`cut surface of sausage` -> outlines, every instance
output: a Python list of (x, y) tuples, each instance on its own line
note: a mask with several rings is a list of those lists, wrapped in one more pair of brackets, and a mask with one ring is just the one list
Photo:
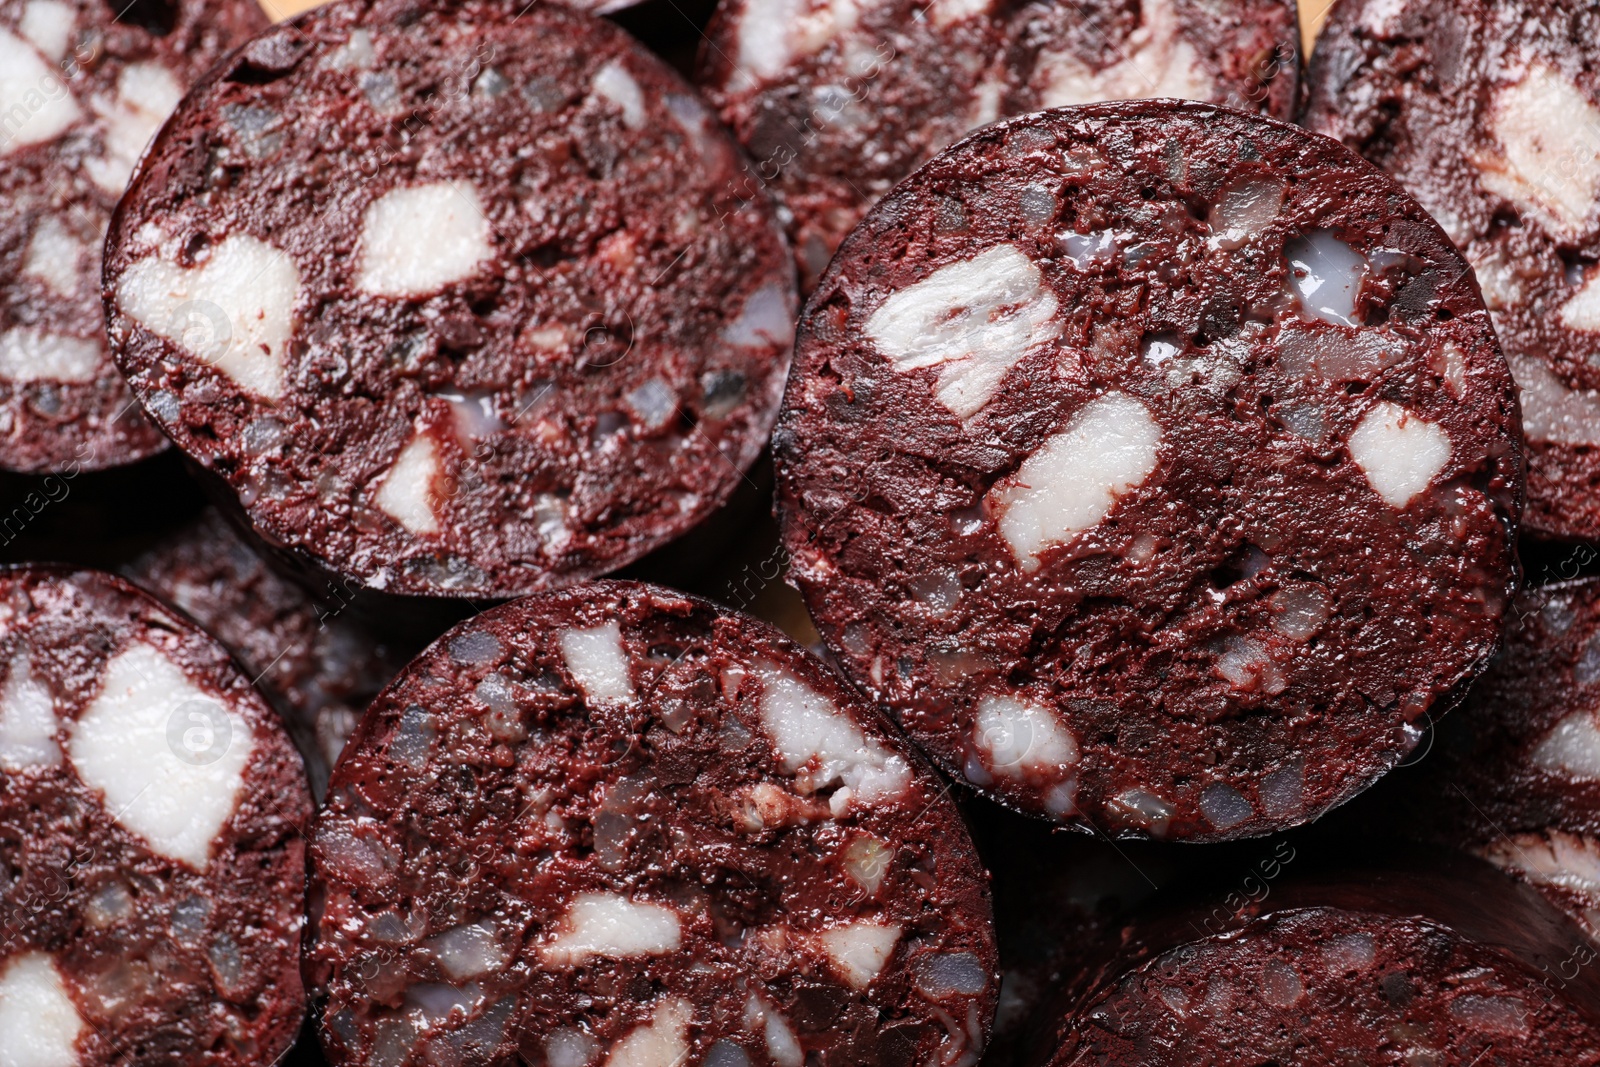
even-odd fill
[(1412, 833), (1476, 853), (1532, 884), (1600, 940), (1600, 701), (1600, 579), (1588, 578), (1532, 588), (1516, 599), (1504, 647), (1460, 708), (1437, 725), (1429, 755), (1395, 782), (1396, 792), (1382, 798), (1382, 814), (1404, 813), (1394, 824), (1411, 827)]
[(611, 24), (555, 6), (513, 12), (490, 2), (336, 4), (269, 31), (196, 88), (153, 148), (114, 225), (105, 279), (114, 354), (153, 419), (233, 496), (258, 533), (327, 573), (390, 593), (419, 596), (511, 596), (613, 570), (690, 528), (724, 501), (764, 444), (788, 365), (795, 301), (792, 271), (770, 204), (732, 141), (678, 76)]
[(457, 626), (417, 659), (371, 707), (337, 767), (312, 845), (318, 935), (307, 959), (316, 984), (328, 992), (323, 1043), (336, 1064), (497, 1063), (622, 1067), (976, 1064), (986, 1039), (999, 984), (986, 879), (958, 813), (932, 770), (826, 668), (767, 624), (643, 583), (603, 582), (514, 601)]
[(797, 358), (774, 443), (789, 569), (832, 653), (944, 767), (1019, 809), (1121, 835), (1213, 839), (1255, 835), (1310, 819), (1371, 784), (1416, 744), (1427, 709), (1446, 706), (1494, 653), (1514, 580), (1511, 538), (1522, 494), (1519, 430), (1512, 381), (1468, 269), (1437, 226), (1392, 180), (1337, 144), (1276, 121), (1191, 102), (1129, 102), (1047, 112), (995, 124), (946, 151), (895, 189), (848, 239), (802, 316)]
[(1398, 884), (1383, 878), (1310, 887), (1281, 901), (1279, 886), (1265, 902), (1238, 916), (1186, 922), (1158, 919), (1130, 928), (1121, 952), (1092, 974), (1040, 1028), (1048, 1037), (1034, 1063), (1054, 1067), (1091, 1064), (1202, 1063), (1231, 1067), (1275, 1063), (1291, 1067), (1321, 1067), (1356, 1062), (1469, 1067), (1489, 1063), (1600, 1064), (1600, 1011), (1593, 979), (1571, 983), (1555, 975), (1574, 973), (1564, 959), (1582, 939), (1536, 896), (1485, 866), (1464, 875), (1476, 894), (1471, 900), (1422, 875)]
[(227, 51), (267, 24), (254, 0), (168, 0), (117, 5), (94, 0), (7, 0), (0, 4), (0, 341), (0, 469), (27, 473), (115, 467), (143, 459), (166, 447), (166, 439), (145, 419), (107, 353), (99, 286), (101, 248), (112, 209), (123, 192), (138, 156), (190, 83)]
[(729, 0), (719, 7), (702, 50), (698, 80), (790, 211), (789, 230), (805, 288), (812, 288), (839, 243), (874, 201), (924, 161), (969, 130), (1008, 116), (1059, 106), (1132, 98), (1177, 97), (1225, 104), (1290, 119), (1299, 100), (1299, 34), (1294, 5), (1280, 0), (1098, 0), (1085, 4), (1046, 0), (1009, 4), (983, 0)]
[(1342, 141), (1392, 173), (1435, 216), (1471, 262), (1517, 382), (1529, 446), (1527, 527), (1538, 535), (1566, 539), (1600, 537), (1600, 12), (1593, 5), (1531, 0), (1471, 0), (1446, 6), (1410, 0), (1344, 0), (1335, 6), (1318, 40), (1311, 70), (1305, 125)]
[(123, 580), (95, 572), (48, 568), (0, 570), (0, 779), (0, 919), (5, 934), (0, 950), (0, 1060), (23, 1067), (142, 1067), (180, 1062), (211, 1067), (266, 1067), (290, 1046), (306, 1012), (299, 957), (304, 914), (304, 835), (312, 812), (302, 764), (276, 716), (214, 640)]

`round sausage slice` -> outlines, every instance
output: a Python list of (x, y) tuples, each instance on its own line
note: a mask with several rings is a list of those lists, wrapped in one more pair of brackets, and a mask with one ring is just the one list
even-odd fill
[(805, 289), (813, 287), (836, 247), (874, 202), (925, 160), (971, 129), (1007, 116), (1053, 107), (1131, 98), (1176, 97), (1221, 103), (1289, 120), (1299, 100), (1299, 32), (1295, 4), (1281, 0), (1092, 0), (1086, 4), (1047, 0), (1007, 4), (988, 0), (723, 0), (708, 30), (697, 78), (792, 215), (789, 228)]
[(181, 98), (184, 88), (223, 54), (268, 23), (255, 0), (137, 0), (127, 3), (92, 0), (8, 0), (0, 5), (0, 470), (30, 473), (103, 469), (131, 463), (165, 449), (167, 442), (145, 419), (107, 354), (99, 287), (100, 257), (108, 220), (143, 148)]
[(1534, 885), (1600, 939), (1600, 713), (1600, 579), (1588, 578), (1531, 588), (1516, 600), (1505, 646), (1461, 708), (1438, 725), (1427, 759), (1401, 775), (1375, 806), (1362, 805), (1368, 822), (1471, 850)]
[(1041, 1019), (1041, 1051), (1031, 1062), (1051, 1067), (1153, 1063), (1253, 1067), (1266, 1063), (1311, 1067), (1356, 1063), (1431, 1064), (1458, 1067), (1496, 1063), (1533, 1063), (1571, 1067), (1594, 1064), (1600, 1044), (1600, 985), (1588, 964), (1595, 957), (1576, 930), (1541, 898), (1480, 863), (1439, 858), (1432, 871), (1376, 870), (1273, 887), (1263, 902), (1231, 915), (1222, 910), (1148, 919), (1126, 931), (1117, 952), (1082, 978), (1053, 1014)]
[(1469, 0), (1442, 6), (1420, 0), (1345, 0), (1335, 6), (1321, 35), (1311, 69), (1306, 125), (1356, 149), (1398, 178), (1438, 220), (1472, 263), (1519, 387), (1529, 450), (1527, 527), (1545, 538), (1592, 539), (1600, 535), (1600, 8), (1551, 0)]
[(605, 582), (514, 601), (455, 627), (413, 663), (369, 709), (336, 769), (312, 845), (318, 935), (307, 965), (328, 996), (322, 1037), (335, 1064), (522, 1062), (577, 1067), (671, 1067), (686, 1063), (739, 1067), (976, 1065), (987, 1035), (999, 985), (987, 879), (945, 786), (874, 712), (816, 660), (767, 624), (643, 583)]
[(191, 94), (148, 154), (109, 236), (105, 286), (115, 356), (153, 419), (234, 498), (258, 533), (342, 581), (413, 596), (501, 597), (616, 569), (693, 526), (726, 498), (765, 443), (788, 362), (795, 300), (790, 262), (767, 200), (727, 136), (677, 75), (610, 23), (555, 6), (388, 1), (332, 5), (270, 30), (231, 58)]
[(1286, 124), (1207, 105), (1166, 101), (1097, 105), (1021, 117), (981, 131), (930, 162), (885, 198), (845, 243), (802, 317), (799, 352), (774, 444), (791, 575), (838, 660), (947, 768), (1018, 808), (1117, 834), (1211, 840), (1260, 834), (1310, 819), (1369, 785), (1416, 744), (1422, 716), (1473, 678), (1496, 647), (1513, 579), (1512, 533), (1522, 494), (1519, 429), (1511, 380), (1469, 270), (1438, 227), (1392, 180), (1338, 144)]
[(305, 837), (312, 810), (301, 761), (275, 715), (215, 641), (126, 582), (98, 572), (26, 568), (0, 570), (0, 923), (0, 1048), (25, 1067), (103, 1067), (201, 1062), (226, 1067), (267, 1067), (290, 1047), (306, 1011), (299, 960), (304, 911)]

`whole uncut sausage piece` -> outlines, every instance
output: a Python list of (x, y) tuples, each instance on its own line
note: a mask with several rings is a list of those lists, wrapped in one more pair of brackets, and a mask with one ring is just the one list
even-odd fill
[(1600, 9), (1592, 4), (1534, 0), (1469, 0), (1445, 5), (1413, 0), (1343, 0), (1333, 10), (1317, 44), (1305, 125), (1341, 140), (1393, 174), (1435, 216), (1473, 265), (1519, 388), (1529, 447), (1527, 527), (1546, 538), (1600, 538)]
[(373, 703), (337, 766), (312, 844), (317, 939), (307, 958), (313, 983), (329, 993), (322, 1038), (334, 1063), (379, 1066), (447, 1062), (465, 1067), (520, 1062), (575, 1066), (974, 1067), (984, 1046), (999, 987), (987, 878), (945, 785), (879, 716), (820, 663), (764, 622), (641, 583), (605, 582), (519, 600), (486, 612), (448, 632)]
[(1439, 857), (1433, 871), (1357, 870), (1332, 878), (1275, 886), (1264, 901), (1236, 914), (1195, 912), (1149, 919), (1128, 928), (1114, 954), (1084, 977), (1041, 1022), (1036, 1066), (1209, 1064), (1215, 1067), (1333, 1067), (1353, 1063), (1480, 1067), (1493, 1063), (1585, 1067), (1600, 1063), (1600, 984), (1583, 960), (1595, 958), (1575, 927), (1533, 892), (1478, 862)]
[(224, 54), (268, 23), (255, 0), (136, 0), (126, 3), (91, 0), (5, 0), (0, 3), (0, 251), (0, 470), (38, 474), (63, 468), (95, 470), (132, 463), (166, 447), (167, 442), (143, 416), (107, 353), (99, 290), (100, 256), (108, 221), (143, 148), (178, 102), (186, 86)]
[(305, 905), (305, 836), (312, 813), (302, 762), (274, 713), (214, 639), (123, 580), (102, 573), (49, 568), (0, 569), (0, 930), (0, 1060), (23, 1067), (269, 1067), (290, 1047), (306, 1011), (299, 956)]
[(1442, 709), (1494, 653), (1514, 580), (1512, 538), (1523, 486), (1514, 388), (1471, 274), (1436, 224), (1389, 178), (1335, 142), (1278, 122), (1207, 105), (1165, 101), (1066, 108), (998, 123), (946, 151), (896, 188), (847, 240), (802, 316), (798, 354), (774, 444), (790, 572), (837, 659), (943, 766), (1015, 807), (1114, 834), (1208, 840), (1261, 834), (1310, 819), (1368, 786), (1416, 744), (1425, 711)]
[(331, 5), (266, 32), (193, 91), (151, 149), (113, 225), (104, 280), (114, 354), (151, 416), (241, 509), (265, 541), (340, 579), (405, 596), (506, 597), (613, 570), (692, 527), (725, 499), (765, 443), (788, 365), (795, 302), (791, 263), (767, 200), (731, 141), (678, 76), (612, 24), (548, 4), (522, 10), (478, 0), (381, 0)]
[(1179, 97), (1225, 104), (1286, 119), (1294, 117), (1300, 90), (1299, 30), (1295, 5), (1285, 0), (1108, 0), (1001, 3), (990, 0), (819, 0), (725, 0), (708, 29), (697, 78), (790, 212), (789, 231), (806, 289), (813, 287), (839, 243), (871, 205), (914, 168), (969, 130), (1000, 118), (1052, 107), (1131, 98)]

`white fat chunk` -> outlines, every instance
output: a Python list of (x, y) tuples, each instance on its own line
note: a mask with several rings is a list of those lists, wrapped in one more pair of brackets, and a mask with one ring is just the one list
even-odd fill
[(795, 310), (790, 296), (786, 289), (776, 284), (769, 284), (758, 289), (748, 297), (739, 314), (723, 329), (723, 341), (737, 346), (762, 348), (775, 344), (788, 348), (792, 347), (795, 330)]
[(54, 381), (59, 382), (92, 382), (97, 378), (104, 361), (104, 353), (98, 341), (48, 333), (33, 327), (19, 327), (0, 334), (0, 378), (15, 382)]
[(374, 65), (376, 58), (371, 32), (363, 27), (351, 31), (345, 42), (330, 54), (329, 65), (337, 69), (369, 69)]
[(62, 977), (48, 954), (32, 951), (13, 956), (0, 975), (0, 1067), (75, 1067), (78, 1062), (76, 1043), (85, 1026), (68, 992)]
[(1559, 314), (1562, 323), (1570, 329), (1591, 332), (1600, 332), (1600, 269), (1590, 273), (1579, 290), (1562, 305)]
[(82, 113), (72, 93), (55, 67), (44, 59), (31, 44), (0, 28), (0, 157), (22, 147), (54, 140), (78, 121)]
[(1576, 391), (1568, 388), (1539, 358), (1509, 349), (1507, 355), (1520, 395), (1525, 433), (1530, 441), (1578, 445), (1600, 445), (1600, 390)]
[(689, 1054), (687, 1031), (693, 1016), (692, 1006), (682, 998), (666, 997), (656, 1003), (650, 1022), (633, 1029), (613, 1047), (606, 1061), (606, 1067), (681, 1067)]
[(1074, 536), (1101, 523), (1122, 496), (1145, 481), (1154, 470), (1163, 433), (1143, 403), (1115, 391), (1090, 402), (1073, 417), (1064, 430), (1047, 439), (1014, 474), (991, 489), (987, 499), (998, 520), (998, 530), (1025, 572), (1039, 568), (1039, 554), (1049, 547), (1069, 542)]
[(375, 498), (378, 507), (412, 534), (419, 536), (435, 534), (441, 529), (435, 509), (438, 498), (435, 483), (440, 467), (437, 447), (430, 435), (419, 431), (402, 449), (384, 477)]
[(1220, 248), (1231, 250), (1238, 248), (1268, 228), (1280, 213), (1286, 188), (1279, 179), (1268, 177), (1250, 177), (1226, 186), (1211, 210), (1209, 224), (1213, 232), (1212, 241)]
[(491, 228), (476, 189), (468, 182), (442, 182), (394, 189), (369, 206), (364, 217), (360, 251), (362, 267), (358, 285), (367, 292), (387, 296), (425, 296), (473, 275), (484, 260), (492, 258)]
[(81, 262), (86, 246), (66, 229), (59, 220), (51, 216), (42, 216), (36, 224), (22, 271), (24, 275), (40, 278), (57, 295), (70, 296), (77, 292), (82, 280)]
[(552, 1032), (544, 1041), (546, 1067), (586, 1067), (594, 1061), (600, 1043), (594, 1037), (577, 1028), (563, 1028)]
[(562, 932), (540, 950), (544, 963), (554, 966), (576, 966), (594, 957), (619, 959), (659, 955), (677, 951), (681, 942), (680, 919), (672, 908), (656, 904), (635, 902), (619, 895), (607, 893), (587, 893), (576, 897), (562, 922)]
[(1525, 1002), (1517, 997), (1469, 995), (1457, 996), (1449, 1005), (1449, 1013), (1459, 1026), (1472, 1030), (1487, 1032), (1513, 1037), (1526, 1037), (1530, 1031), (1528, 1020), (1529, 1008)]
[(582, 689), (587, 700), (592, 703), (630, 703), (637, 699), (631, 678), (630, 661), (624, 647), (619, 623), (611, 622), (595, 628), (584, 630), (568, 629), (561, 634), (560, 642), (564, 659), (569, 671)]
[(118, 195), (123, 192), (144, 149), (182, 99), (182, 86), (170, 71), (159, 63), (141, 62), (128, 65), (120, 73), (114, 99), (98, 96), (91, 99), (90, 104), (98, 119), (104, 146), (103, 156), (85, 161), (85, 168), (91, 179), (105, 191)]
[(943, 266), (924, 279), (894, 293), (870, 316), (864, 328), (870, 340), (904, 373), (931, 367), (941, 368), (935, 394), (940, 403), (963, 419), (972, 417), (988, 403), (1011, 368), (1033, 350), (1059, 336), (1058, 299), (1045, 285), (1039, 267), (1013, 244), (1001, 244), (970, 259)]
[(1545, 63), (1531, 63), (1522, 81), (1498, 91), (1489, 109), (1488, 124), (1504, 154), (1497, 159), (1475, 159), (1483, 186), (1541, 220), (1559, 236), (1575, 236), (1582, 231), (1600, 196), (1600, 112), (1577, 87)]
[(76, 16), (72, 6), (59, 0), (27, 0), (17, 28), (47, 59), (58, 63), (66, 57), (75, 30)]
[(1255, 816), (1254, 808), (1244, 796), (1225, 782), (1212, 782), (1202, 791), (1200, 805), (1203, 813), (1217, 830), (1227, 830)]
[(1559, 887), (1581, 895), (1595, 905), (1600, 905), (1600, 842), (1591, 837), (1559, 831), (1547, 831), (1543, 833), (1524, 833), (1497, 838), (1480, 850), (1484, 858), (1502, 868), (1519, 872), (1535, 885)]
[(147, 329), (173, 342), (198, 361), (216, 367), (246, 392), (268, 401), (282, 398), (284, 391), (285, 362), (300, 291), (300, 275), (291, 258), (271, 245), (248, 235), (231, 235), (212, 248), (204, 263), (189, 270), (152, 255), (129, 266), (117, 283), (116, 298), (121, 308)]
[(988, 13), (991, 9), (993, 0), (931, 0), (928, 10), (935, 26), (942, 29), (964, 20)]
[(1362, 24), (1374, 34), (1383, 35), (1388, 33), (1394, 21), (1403, 10), (1407, 0), (1373, 0), (1362, 7)]
[(863, 0), (747, 0), (738, 21), (735, 88), (748, 88), (784, 74), (791, 63), (820, 51), (828, 42), (853, 30), (859, 21)]
[(870, 898), (876, 896), (884, 881), (893, 862), (894, 854), (887, 842), (873, 835), (863, 835), (852, 840), (842, 853), (842, 865), (845, 872)]
[(762, 725), (780, 758), (785, 773), (805, 772), (806, 783), (813, 791), (839, 782), (843, 786), (829, 801), (837, 817), (854, 802), (866, 806), (902, 795), (910, 786), (911, 768), (903, 757), (889, 751), (865, 734), (843, 711), (790, 674), (770, 665), (761, 665), (760, 672), (764, 682), (761, 706)]
[(202, 870), (207, 865), (212, 842), (234, 814), (254, 744), (250, 725), (237, 713), (193, 684), (179, 667), (153, 646), (137, 642), (113, 658), (104, 669), (101, 691), (70, 730), (67, 755), (85, 783), (103, 793), (107, 807), (117, 821), (144, 840), (155, 852)]
[(995, 122), (999, 117), (1001, 105), (1006, 89), (1005, 83), (1001, 77), (991, 74), (978, 84), (973, 92), (973, 98), (966, 122), (967, 129), (972, 130)]
[(56, 715), (53, 695), (44, 683), (34, 678), (29, 657), (25, 652), (19, 652), (11, 661), (4, 688), (0, 690), (0, 767), (13, 772), (32, 767), (52, 767), (61, 764), (61, 751), (56, 739), (60, 724)]
[(801, 1067), (805, 1059), (805, 1052), (783, 1015), (752, 994), (747, 1001), (742, 1022), (746, 1030), (758, 1033), (764, 1040), (769, 1056), (778, 1067)]
[(1036, 68), (1044, 74), (1044, 84), (1040, 86), (1041, 107), (1072, 106), (1100, 101), (1168, 97), (1209, 101), (1217, 95), (1217, 88), (1193, 46), (1181, 36), (1181, 25), (1171, 0), (1145, 0), (1141, 5), (1143, 21), (1113, 53), (1121, 56), (1117, 62), (1095, 71), (1070, 53), (1047, 50), (1040, 55)]
[(1284, 253), (1290, 267), (1290, 280), (1302, 312), (1307, 317), (1341, 325), (1354, 326), (1355, 302), (1368, 265), (1364, 257), (1329, 231), (1319, 230), (1286, 242)]
[(1353, 460), (1362, 470), (1373, 489), (1392, 507), (1402, 509), (1416, 496), (1425, 490), (1450, 459), (1452, 448), (1449, 436), (1442, 427), (1424, 420), (1401, 406), (1381, 400), (1366, 413), (1350, 436), (1348, 446)]
[(862, 921), (849, 923), (817, 934), (817, 940), (832, 967), (854, 989), (865, 989), (882, 970), (892, 955), (901, 935), (901, 926)]
[(449, 979), (459, 982), (503, 969), (509, 961), (509, 956), (500, 943), (493, 925), (487, 922), (479, 922), (452, 928), (429, 940), (425, 945), (438, 962), (441, 969)]
[(447, 391), (434, 394), (450, 404), (452, 417), (459, 437), (469, 446), (479, 439), (486, 438), (507, 428), (505, 421), (499, 416), (494, 395), (489, 392), (467, 390), (463, 391)]
[(620, 59), (614, 59), (600, 68), (593, 77), (592, 87), (595, 94), (613, 103), (621, 110), (624, 124), (628, 129), (642, 129), (646, 119), (646, 109), (642, 90)]
[(1533, 750), (1531, 757), (1534, 764), (1550, 773), (1578, 781), (1600, 781), (1600, 728), (1592, 711), (1580, 710), (1567, 715), (1552, 728)]
[(1022, 778), (1035, 773), (1060, 778), (1076, 765), (1079, 753), (1077, 741), (1052, 710), (1014, 697), (990, 694), (978, 702), (974, 731), (974, 743), (983, 754), (988, 770), (1003, 777)]

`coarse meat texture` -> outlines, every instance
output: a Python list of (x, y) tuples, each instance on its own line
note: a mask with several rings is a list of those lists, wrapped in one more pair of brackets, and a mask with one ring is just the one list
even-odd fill
[(1285, 119), (1293, 118), (1300, 95), (1300, 43), (1296, 7), (1285, 0), (1037, 0), (1025, 3), (985, 0), (725, 0), (708, 30), (697, 79), (783, 202), (804, 289), (811, 290), (839, 244), (872, 204), (912, 170), (971, 129), (1011, 116), (1053, 107), (1132, 98), (1175, 97), (1220, 103)]
[(140, 153), (190, 83), (234, 46), (268, 24), (255, 0), (133, 0), (3, 0), (0, 4), (0, 344), (0, 470), (30, 473), (115, 467), (141, 460), (167, 447), (166, 439), (145, 419), (107, 353), (99, 286), (101, 248), (112, 209), (121, 195)]
[(315, 940), (307, 955), (308, 978), (328, 994), (322, 1040), (334, 1064), (529, 1064), (670, 1067), (677, 1064), (867, 1067), (974, 1066), (985, 1044), (999, 984), (987, 878), (945, 785), (875, 711), (819, 662), (766, 623), (640, 582), (602, 582), (526, 598), (488, 611), (442, 636), (371, 706), (337, 767), (312, 843)]
[(844, 245), (801, 318), (796, 364), (773, 443), (789, 568), (831, 653), (945, 767), (1014, 807), (1114, 835), (1210, 840), (1258, 835), (1311, 819), (1368, 786), (1415, 746), (1425, 713), (1445, 709), (1495, 651), (1515, 581), (1513, 535), (1522, 495), (1520, 432), (1513, 385), (1470, 271), (1439, 228), (1394, 181), (1341, 146), (1284, 123), (1201, 104), (1147, 101), (1051, 111), (990, 126), (937, 157), (885, 198)]
[(1202, 1063), (1223, 1067), (1256, 1067), (1265, 1062), (1291, 1067), (1336, 1067), (1353, 1062), (1460, 1067), (1494, 1064), (1589, 1065), (1600, 1063), (1600, 1027), (1592, 1016), (1548, 995), (1538, 972), (1510, 966), (1496, 946), (1470, 941), (1425, 920), (1315, 908), (1267, 914), (1230, 935), (1186, 943), (1121, 974), (1064, 1024), (1060, 1049), (1043, 1063), (1055, 1066), (1151, 1063)]
[(1600, 687), (1600, 579), (1591, 578), (1531, 588), (1514, 601), (1505, 646), (1458, 710), (1437, 724), (1428, 755), (1357, 812), (1361, 825), (1381, 825), (1476, 853), (1534, 886), (1600, 940)]
[(789, 361), (795, 301), (792, 266), (768, 199), (731, 140), (681, 79), (612, 24), (550, 4), (516, 11), (486, 0), (379, 0), (325, 6), (258, 38), (197, 87), (156, 141), (113, 224), (104, 283), (115, 356), (153, 419), (235, 499), (258, 534), (334, 577), (401, 596), (508, 597), (614, 570), (692, 527), (724, 501), (765, 444)]
[(185, 612), (233, 652), (250, 677), (276, 707), (305, 759), (314, 797), (322, 797), (332, 768), (366, 704), (405, 666), (407, 652), (420, 650), (382, 635), (350, 612), (331, 589), (320, 599), (277, 573), (216, 509), (207, 509), (192, 521), (164, 536), (158, 545), (122, 566), (122, 574)]
[(1546, 539), (1600, 538), (1600, 7), (1552, 0), (1466, 0), (1443, 5), (1415, 0), (1343, 0), (1334, 9), (1319, 39), (1311, 67), (1305, 125), (1344, 142), (1395, 176), (1430, 211), (1472, 263), (1520, 391), (1529, 452), (1527, 530)]
[(305, 838), (312, 812), (302, 762), (276, 716), (214, 640), (125, 581), (102, 573), (54, 568), (0, 569), (0, 927), (0, 1033), (8, 1063), (31, 1067), (265, 1067), (289, 1048), (306, 1013), (299, 956), (305, 906)]

